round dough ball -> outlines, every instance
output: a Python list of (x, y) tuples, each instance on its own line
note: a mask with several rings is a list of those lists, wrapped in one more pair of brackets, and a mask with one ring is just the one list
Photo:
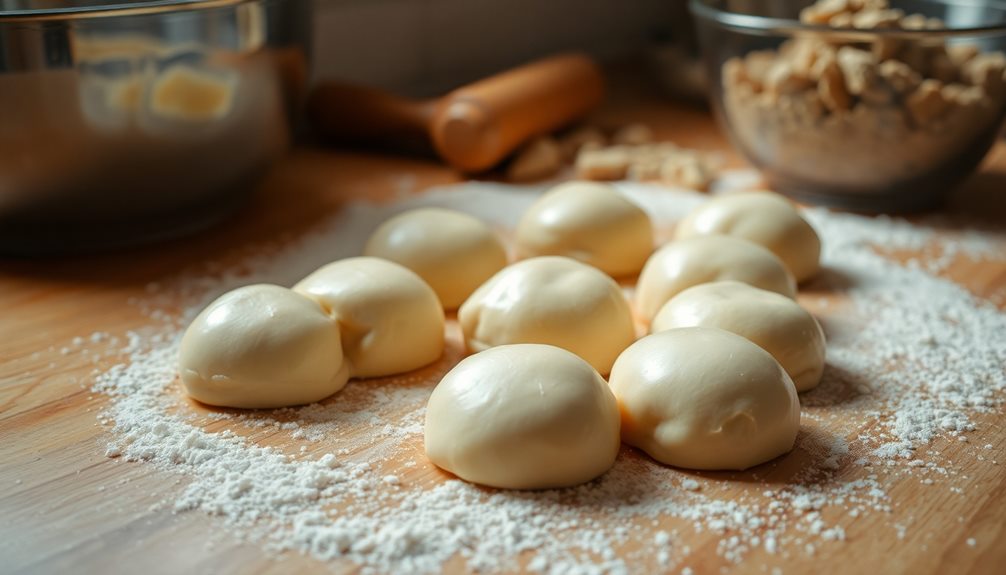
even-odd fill
[(717, 196), (690, 213), (676, 228), (675, 239), (681, 239), (715, 234), (740, 237), (766, 247), (782, 260), (798, 282), (803, 282), (818, 272), (821, 247), (819, 236), (790, 201), (777, 193), (765, 191), (753, 191)]
[(446, 309), (456, 309), (480, 285), (507, 264), (507, 255), (503, 244), (488, 226), (479, 219), (461, 212), (437, 208), (424, 208), (405, 212), (386, 221), (371, 235), (364, 249), (364, 255), (382, 258), (396, 262), (414, 271), (432, 287)]
[(342, 260), (323, 266), (294, 286), (294, 290), (318, 301), (339, 322), (344, 350), (353, 377), (379, 377), (410, 371), (431, 363), (440, 357), (444, 348), (444, 312), (434, 290), (412, 271), (394, 262), (372, 257), (357, 257)]
[(241, 408), (274, 408), (316, 402), (342, 389), (348, 380), (348, 366), (343, 357), (338, 324), (315, 302), (281, 286), (261, 284), (243, 287), (222, 295), (203, 310), (188, 327), (181, 341), (178, 362), (180, 378), (190, 396), (204, 404)]
[(638, 273), (653, 249), (653, 229), (650, 219), (642, 209), (608, 184), (593, 182), (570, 182), (559, 185), (542, 196), (523, 214), (516, 231), (516, 245), (519, 258), (549, 255), (567, 256), (587, 263), (615, 277)]
[(806, 391), (818, 385), (823, 372), (825, 361), (825, 335), (814, 316), (794, 301), (776, 293), (756, 288), (740, 282), (725, 281), (698, 285), (683, 291), (665, 304), (654, 319), (650, 330), (656, 332), (685, 327), (704, 327), (717, 328), (741, 335), (769, 352), (785, 369), (799, 391)]
[(467, 481), (494, 487), (516, 489), (539, 489), (571, 486), (589, 481), (612, 468), (620, 446), (618, 406), (607, 384), (593, 368), (574, 354), (556, 347), (537, 344), (499, 346), (466, 358), (447, 374), (434, 390), (427, 406), (425, 425), (425, 448), (428, 457), (433, 463)]
[(481, 351), (494, 346), (517, 343), (537, 343), (554, 345), (577, 354), (602, 374), (607, 374), (618, 355), (635, 340), (635, 331), (630, 308), (617, 283), (597, 269), (569, 258), (554, 256), (545, 256), (522, 261), (506, 267), (479, 288), (460, 308), (458, 317), (468, 348), (474, 351)]
[(638, 340), (618, 358), (609, 381), (622, 413), (622, 440), (643, 450), (659, 462), (679, 467), (704, 470), (745, 469), (765, 462), (792, 450), (800, 423), (800, 406), (795, 387), (787, 374), (769, 353), (741, 336), (720, 329), (693, 327), (660, 332)]
[(651, 321), (663, 305), (673, 297), (687, 288), (704, 283), (725, 280), (739, 281), (792, 298), (796, 297), (796, 284), (793, 277), (779, 258), (765, 248), (742, 239), (726, 236), (706, 236), (671, 242), (650, 256), (640, 275), (636, 290), (637, 310), (646, 321)]

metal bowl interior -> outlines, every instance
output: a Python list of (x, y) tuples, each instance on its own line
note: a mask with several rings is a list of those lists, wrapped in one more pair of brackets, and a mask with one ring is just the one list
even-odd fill
[[(914, 94), (891, 94), (886, 100), (854, 95), (850, 110), (832, 110), (811, 92), (822, 93), (817, 78), (808, 78), (807, 91), (784, 95), (748, 92), (728, 70), (749, 69), (749, 63), (760, 58), (774, 67), (773, 58), (801, 42), (812, 41), (874, 53), (875, 66), (888, 59), (903, 63), (907, 60), (920, 71), (920, 80), (933, 80), (928, 59), (917, 62), (907, 55), (973, 50), (988, 59), (1006, 52), (1006, 3), (967, 0), (933, 1), (917, 0), (891, 0), (892, 7), (944, 21), (941, 29), (908, 30), (894, 29), (863, 30), (801, 24), (799, 11), (813, 2), (783, 2), (768, 0), (692, 0), (705, 63), (712, 82), (711, 98), (717, 117), (737, 148), (760, 170), (775, 189), (799, 199), (859, 211), (914, 211), (936, 207), (955, 186), (973, 173), (995, 141), (1006, 112), (1006, 85), (1001, 76), (980, 100), (981, 105), (959, 105), (951, 99), (942, 118), (922, 123), (908, 104)], [(977, 89), (965, 79), (970, 72), (962, 66), (938, 81), (942, 89), (954, 93)], [(898, 51), (880, 57), (880, 48), (894, 45)]]
[(253, 190), (255, 181), (288, 148), (296, 109), (307, 88), (310, 2), (306, 0), (245, 0), (144, 2), (109, 4), (0, 0), (0, 130), (0, 252), (24, 254), (96, 249), (157, 239), (199, 229), (229, 213)]

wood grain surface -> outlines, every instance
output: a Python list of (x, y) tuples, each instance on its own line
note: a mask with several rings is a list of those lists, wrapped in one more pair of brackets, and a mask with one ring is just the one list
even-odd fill
[[(353, 570), (350, 564), (326, 564), (291, 553), (276, 558), (229, 535), (218, 520), (199, 512), (176, 514), (153, 505), (178, 490), (179, 478), (141, 463), (129, 463), (104, 456), (106, 430), (95, 418), (108, 399), (90, 390), (95, 365), (85, 354), (62, 352), (77, 338), (100, 330), (119, 335), (148, 321), (128, 300), (143, 296), (149, 282), (161, 282), (201, 262), (237, 260), (262, 242), (296, 236), (355, 198), (391, 199), (403, 191), (458, 181), (458, 175), (430, 160), (302, 148), (277, 167), (248, 206), (225, 224), (193, 238), (108, 255), (35, 261), (0, 260), (0, 572), (51, 573), (311, 573)], [(882, 480), (896, 505), (891, 514), (870, 514), (848, 524), (846, 543), (824, 546), (813, 556), (771, 557), (757, 549), (739, 566), (730, 565), (715, 552), (719, 535), (689, 532), (690, 566), (698, 573), (714, 573), (727, 566), (737, 573), (766, 571), (766, 565), (781, 566), (786, 573), (1002, 573), (1006, 562), (1006, 426), (1000, 414), (977, 415), (978, 428), (968, 443), (940, 440), (931, 445), (956, 462), (955, 453), (991, 443), (986, 457), (1002, 464), (979, 464), (974, 457), (960, 457), (960, 494), (931, 490), (903, 476), (883, 476)], [(680, 145), (724, 152), (736, 166), (739, 162), (704, 111), (679, 107), (648, 97), (616, 102), (597, 115), (600, 122), (644, 121)], [(951, 198), (945, 211), (966, 216), (978, 227), (1006, 230), (1006, 146), (1000, 142), (981, 173)], [(999, 261), (975, 263), (959, 258), (947, 274), (979, 296), (1006, 303), (1006, 257)], [(796, 452), (762, 474), (764, 481), (784, 481), (811, 453)], [(408, 481), (440, 482), (444, 476), (430, 465), (402, 470)], [(759, 489), (759, 485), (735, 474), (722, 476), (726, 492)], [(431, 381), (461, 355), (456, 336), (444, 361), (428, 370)], [(256, 430), (253, 440), (283, 446), (287, 437)], [(891, 526), (900, 523), (911, 525), (901, 539)], [(463, 570), (463, 563), (454, 560), (447, 570)], [(99, 367), (116, 361), (99, 358)], [(851, 467), (838, 474), (861, 473)]]

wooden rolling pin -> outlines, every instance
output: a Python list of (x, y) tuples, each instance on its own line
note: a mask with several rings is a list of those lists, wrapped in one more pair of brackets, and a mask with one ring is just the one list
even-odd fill
[(326, 137), (344, 142), (366, 142), (399, 146), (432, 145), (444, 161), (462, 171), (479, 172), (493, 167), (521, 145), (533, 137), (551, 132), (579, 118), (601, 102), (604, 91), (603, 79), (597, 65), (588, 57), (578, 54), (562, 54), (528, 64), (457, 89), (439, 98), (423, 101), (411, 101), (373, 89), (334, 83), (324, 83), (315, 88), (308, 101), (308, 115), (314, 126)]

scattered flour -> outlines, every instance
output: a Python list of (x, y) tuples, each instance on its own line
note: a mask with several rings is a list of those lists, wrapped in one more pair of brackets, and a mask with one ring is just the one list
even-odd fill
[[(456, 344), (439, 364), (419, 374), (354, 383), (326, 402), (300, 408), (250, 412), (199, 409), (186, 401), (174, 381), (174, 363), (181, 329), (210, 299), (238, 285), (264, 281), (289, 285), (330, 260), (358, 254), (370, 230), (395, 213), (424, 204), (465, 210), (494, 224), (505, 236), (540, 190), (484, 184), (464, 184), (405, 199), (393, 205), (351, 204), (315, 231), (286, 246), (260, 248), (235, 267), (216, 266), (150, 285), (144, 298), (134, 301), (152, 321), (150, 327), (118, 337), (103, 332), (89, 337), (92, 342), (112, 342), (122, 349), (124, 361), (98, 375), (94, 387), (112, 398), (100, 421), (112, 430), (107, 456), (147, 462), (184, 477), (180, 490), (162, 503), (178, 512), (195, 511), (219, 517), (238, 537), (264, 542), (271, 551), (294, 550), (328, 561), (351, 561), (367, 572), (436, 572), (452, 557), (461, 556), (469, 568), (492, 572), (520, 567), (547, 573), (623, 573), (662, 569), (690, 573), (686, 532), (663, 526), (668, 517), (696, 532), (717, 534), (717, 551), (725, 562), (739, 562), (752, 550), (761, 549), (771, 557), (814, 554), (819, 546), (841, 544), (850, 523), (863, 514), (889, 512), (895, 504), (882, 486), (888, 468), (946, 481), (954, 468), (926, 446), (938, 438), (959, 437), (975, 429), (972, 415), (999, 409), (1006, 386), (1006, 315), (939, 275), (959, 256), (979, 258), (1002, 254), (1003, 239), (970, 232), (948, 240), (933, 227), (892, 219), (873, 219), (813, 209), (806, 213), (823, 238), (825, 271), (801, 292), (801, 301), (819, 315), (829, 337), (828, 366), (821, 386), (802, 396), (804, 422), (795, 455), (801, 461), (794, 471), (777, 462), (742, 475), (755, 482), (752, 489), (727, 491), (722, 479), (736, 474), (687, 473), (663, 467), (625, 448), (613, 469), (598, 480), (578, 488), (539, 492), (495, 491), (441, 478), (422, 457), (422, 421), (429, 385), (461, 358)], [(640, 184), (626, 184), (621, 189), (643, 206), (664, 232), (705, 196)], [(899, 250), (931, 253), (902, 265), (883, 254)]]

